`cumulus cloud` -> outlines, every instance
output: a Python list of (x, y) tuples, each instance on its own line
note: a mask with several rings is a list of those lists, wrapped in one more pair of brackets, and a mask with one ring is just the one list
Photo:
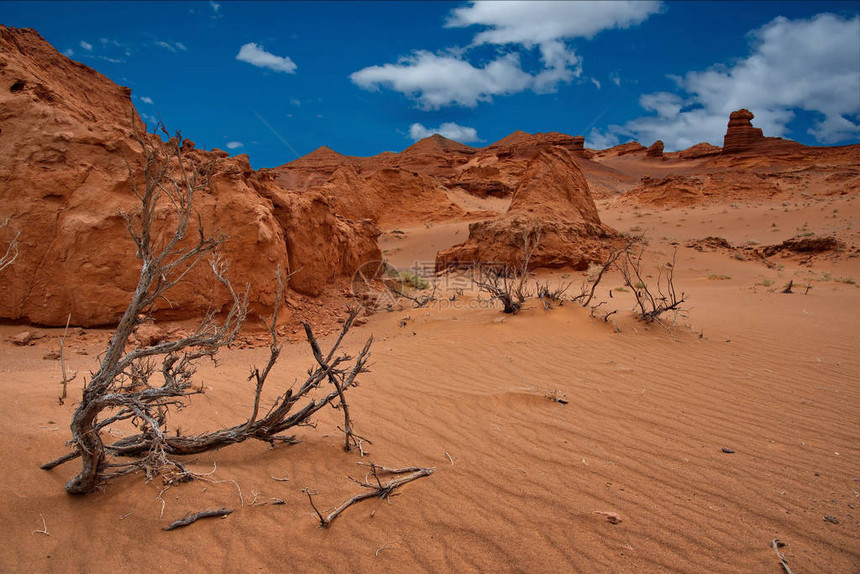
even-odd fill
[(652, 114), (612, 128), (616, 133), (634, 136), (641, 141), (665, 140), (667, 149), (682, 149), (703, 141), (721, 145), (729, 113), (740, 108), (750, 109), (755, 115), (754, 124), (770, 136), (786, 136), (797, 110), (812, 112), (817, 118), (809, 132), (820, 143), (835, 143), (860, 136), (860, 15), (849, 19), (825, 13), (809, 19), (793, 20), (779, 17), (749, 34), (751, 47), (749, 56), (730, 65), (715, 65), (705, 71), (693, 71), (675, 79), (680, 93), (663, 92), (643, 95), (639, 104)]
[(257, 67), (265, 68), (270, 70), (293, 74), (297, 68), (296, 64), (288, 57), (284, 57), (278, 56), (266, 51), (262, 46), (252, 42), (246, 44), (241, 47), (236, 59), (253, 65)]
[[(538, 93), (554, 92), (560, 83), (568, 83), (582, 74), (582, 61), (565, 40), (581, 37), (590, 38), (602, 30), (628, 27), (639, 23), (660, 9), (660, 2), (513, 2), (473, 2), (452, 12), (445, 25), (449, 27), (484, 26), (485, 30), (478, 32), (469, 48), (459, 48), (440, 53), (418, 50), (392, 64), (371, 66), (353, 73), (350, 77), (355, 84), (365, 89), (374, 90), (383, 87), (402, 93), (416, 100), (421, 108), (429, 110), (451, 105), (474, 107), (480, 102), (490, 101), (492, 97), (532, 90)], [(485, 64), (475, 64), (467, 59), (469, 49), (484, 44), (504, 45), (507, 53)], [(524, 71), (520, 55), (533, 48), (539, 51), (541, 68), (532, 72)]]
[(87, 51), (92, 51), (93, 47), (93, 45), (85, 41), (80, 41), (80, 47), (81, 47)]
[(419, 123), (414, 123), (410, 126), (409, 137), (415, 141), (437, 134), (452, 140), (464, 143), (481, 141), (475, 128), (462, 126), (452, 122), (446, 122), (441, 124), (438, 128), (427, 128)]
[(230, 141), (225, 144), (227, 148), (231, 150), (236, 149), (243, 147), (244, 143), (237, 141)]
[(467, 27), (475, 24), (489, 28), (475, 36), (475, 42), (498, 44), (518, 43), (529, 46), (563, 38), (591, 38), (601, 31), (616, 28), (626, 28), (641, 23), (651, 15), (660, 11), (662, 3), (654, 1), (595, 1), (567, 2), (526, 0), (522, 1), (488, 2), (480, 1), (472, 2), (467, 6), (455, 9), (446, 23), (446, 27)]
[(154, 104), (154, 102), (150, 97), (146, 96), (141, 96), (143, 97), (140, 97), (141, 102), (152, 105)]
[(450, 54), (437, 55), (427, 51), (418, 51), (402, 59), (397, 63), (365, 68), (350, 75), (350, 79), (360, 87), (370, 90), (386, 87), (415, 98), (423, 109), (435, 109), (452, 104), (474, 108), (479, 101), (490, 101), (492, 96), (520, 92), (533, 85), (535, 78), (522, 70), (518, 53), (511, 53), (496, 59), (481, 67), (477, 67), (458, 56)]

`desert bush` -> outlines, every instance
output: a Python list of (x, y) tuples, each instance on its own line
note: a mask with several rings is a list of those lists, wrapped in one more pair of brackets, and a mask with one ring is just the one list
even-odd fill
[(541, 231), (540, 226), (529, 226), (523, 230), (519, 240), (520, 255), (517, 264), (513, 266), (506, 264), (500, 266), (488, 264), (480, 265), (477, 270), (478, 276), (475, 282), (480, 290), (489, 294), (492, 300), (497, 300), (503, 304), (503, 313), (514, 314), (519, 312), (529, 294), (527, 283), (529, 275), (528, 267), (531, 258), (540, 243)]
[[(193, 196), (207, 186), (213, 165), (197, 165), (183, 155), (183, 141), (179, 133), (165, 142), (154, 134), (135, 134), (144, 152), (144, 187), (133, 186), (140, 205), (134, 212), (122, 213), (141, 263), (137, 285), (98, 366), (84, 387), (70, 424), (72, 452), (42, 466), (47, 470), (80, 457), (82, 470), (66, 484), (67, 493), (86, 494), (108, 479), (144, 470), (148, 478), (161, 474), (167, 484), (194, 478), (177, 457), (212, 450), (254, 438), (271, 444), (294, 442), (294, 437), (283, 433), (296, 426), (309, 424), (310, 417), (326, 405), (335, 405), (343, 411), (346, 450), (359, 439), (353, 434), (345, 394), (360, 373), (365, 373), (372, 339), (368, 340), (356, 358), (336, 354), (358, 311), (351, 312), (331, 350), (322, 352), (308, 323), (303, 325), (317, 365), (309, 371), (303, 383), (286, 387), (263, 416), (260, 411), (261, 392), (281, 350), (276, 329), (279, 308), (288, 277), (278, 272), (278, 295), (268, 327), (271, 337), (270, 356), (264, 369), (253, 368), (249, 379), (255, 382), (253, 406), (247, 420), (233, 426), (196, 435), (183, 435), (168, 428), (168, 413), (184, 407), (189, 396), (205, 392), (202, 384), (195, 381), (196, 364), (202, 359), (214, 359), (220, 350), (234, 341), (247, 313), (247, 295), (236, 293), (227, 277), (228, 266), (221, 261), (216, 252), (223, 239), (206, 237), (199, 216), (197, 240), (188, 239), (189, 223), (194, 219)], [(213, 276), (232, 296), (232, 304), (220, 320), (212, 310), (192, 333), (177, 340), (142, 346), (131, 345), (130, 338), (136, 327), (152, 319), (153, 306), (202, 261), (208, 260)], [(156, 231), (153, 226), (160, 208), (172, 209), (176, 224), (169, 229)], [(123, 422), (132, 426), (136, 432), (111, 442), (110, 426)], [(332, 386), (320, 396), (314, 392), (327, 382)]]
[(660, 323), (660, 316), (669, 311), (679, 311), (685, 299), (685, 293), (678, 295), (674, 283), (674, 272), (677, 250), (673, 251), (673, 258), (671, 263), (660, 266), (656, 282), (650, 287), (642, 271), (642, 260), (645, 248), (634, 243), (627, 245), (618, 258), (615, 264), (623, 279), (625, 286), (633, 292), (635, 300), (635, 306), (639, 319), (647, 323), (656, 322)]

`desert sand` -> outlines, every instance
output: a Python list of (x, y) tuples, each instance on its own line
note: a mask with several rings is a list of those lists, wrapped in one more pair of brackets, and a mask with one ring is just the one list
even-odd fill
[[(688, 295), (689, 310), (669, 332), (657, 326), (645, 328), (626, 312), (612, 316), (620, 332), (573, 304), (546, 311), (534, 300), (516, 317), (493, 309), (426, 308), (376, 314), (349, 335), (349, 348), (374, 335), (373, 366), (351, 397), (359, 432), (373, 442), (365, 459), (389, 466), (434, 466), (436, 474), (405, 486), (390, 502), (366, 501), (350, 509), (327, 530), (319, 528), (301, 488), (316, 488), (320, 505), (333, 508), (358, 489), (346, 476), (362, 476), (358, 454), (344, 454), (331, 412), (300, 434), (300, 445), (272, 449), (262, 444), (244, 444), (194, 458), (193, 467), (219, 483), (199, 481), (166, 490), (137, 476), (126, 477), (85, 498), (68, 497), (61, 488), (74, 472), (72, 465), (44, 473), (37, 466), (61, 452), (73, 404), (57, 405), (59, 364), (41, 359), (62, 332), (46, 328), (47, 337), (29, 348), (2, 344), (3, 395), (4, 537), (4, 571), (103, 571), (174, 568), (285, 571), (399, 569), (418, 571), (780, 571), (770, 540), (779, 538), (794, 571), (855, 571), (860, 566), (858, 438), (859, 428), (858, 288), (847, 279), (860, 276), (857, 259), (799, 263), (786, 258), (780, 271), (722, 253), (679, 249), (676, 281)], [(842, 196), (788, 207), (759, 204), (678, 210), (605, 208), (603, 218), (620, 229), (634, 225), (645, 229), (654, 258), (670, 254), (671, 244), (718, 233), (735, 243), (782, 240), (802, 226), (854, 240), (851, 223), (859, 218), (856, 198)], [(265, 361), (265, 348), (223, 351), (219, 370), (205, 366), (200, 375), (210, 390), (181, 415), (182, 427), (202, 430), (243, 420), (250, 406), (249, 365)], [(70, 369), (87, 372), (110, 331), (89, 330), (69, 339)], [(429, 231), (452, 242), (450, 226), (407, 228), (395, 261), (424, 260)], [(169, 533), (159, 529), (189, 511), (222, 506), (238, 508), (235, 514)], [(290, 381), (313, 361), (305, 344), (289, 344), (275, 374)], [(254, 495), (283, 498), (284, 506), (252, 506)], [(779, 290), (791, 278), (810, 292), (783, 295)], [(613, 525), (595, 511), (618, 513), (622, 522)], [(4, 342), (23, 328), (4, 326)], [(628, 310), (631, 303), (616, 291), (619, 309)], [(39, 534), (42, 516), (50, 536)], [(566, 396), (566, 406), (547, 397)], [(621, 285), (610, 277), (606, 289)]]
[[(767, 142), (759, 150), (701, 157), (648, 157), (643, 145), (632, 152), (568, 150), (590, 186), (602, 226), (647, 238), (645, 264), (651, 273), (675, 256), (675, 285), (686, 297), (682, 312), (646, 326), (633, 314), (633, 298), (615, 271), (603, 279), (596, 294), (603, 304), (596, 313), (571, 302), (547, 310), (533, 297), (519, 314), (507, 315), (472, 285), (463, 286), (456, 272), (428, 273), (438, 300), (418, 309), (408, 301), (368, 314), (347, 335), (345, 348), (354, 353), (373, 335), (371, 369), (348, 394), (357, 433), (366, 439), (362, 452), (344, 453), (339, 411), (328, 409), (296, 434), (299, 444), (273, 447), (252, 441), (185, 459), (198, 480), (165, 487), (160, 478), (137, 474), (110, 481), (88, 496), (69, 496), (62, 487), (80, 468), (76, 460), (46, 472), (38, 466), (66, 452), (75, 399), (113, 331), (108, 327), (74, 326), (65, 338), (66, 369), (78, 372), (64, 404), (58, 404), (62, 365), (47, 353), (58, 348), (65, 329), (9, 316), (0, 327), (0, 470), (4, 479), (0, 491), (0, 572), (225, 571), (299, 572), (387, 570), (409, 572), (783, 572), (773, 539), (793, 572), (860, 572), (860, 294), (858, 148), (795, 148)], [(396, 268), (435, 263), (437, 253), (467, 241), (473, 223), (502, 217), (533, 150), (501, 166), (482, 194), (444, 183), (489, 169), (494, 152), (471, 152), (447, 168), (432, 140), (423, 172), (414, 178), (411, 198), (431, 198), (439, 217), (407, 216), (408, 204), (393, 205), (372, 234), (355, 222), (329, 217), (336, 237), (376, 237), (364, 255), (380, 253)], [(234, 346), (197, 371), (207, 392), (190, 398), (188, 407), (170, 415), (170, 428), (189, 434), (241, 423), (251, 411), (254, 390), (247, 374), (269, 358), (265, 333), (252, 323)], [(301, 378), (314, 360), (297, 324), (309, 319), (329, 343), (349, 294), (349, 277), (339, 266), (326, 285), (287, 294), (292, 308), (281, 329), (287, 343), (262, 404), (271, 405), (276, 388)], [(434, 474), (402, 486), (391, 499), (360, 501), (324, 530), (309, 504), (306, 487), (324, 513), (360, 491), (367, 469), (359, 464), (434, 467)], [(781, 252), (762, 258), (757, 250), (797, 237), (834, 237), (840, 247), (814, 253)], [(534, 277), (578, 291), (590, 272), (570, 267), (533, 269)], [(167, 533), (161, 529), (189, 512), (229, 506), (235, 512)], [(316, 186), (358, 181), (358, 172), (336, 174), (337, 165), (304, 165), (303, 181), (321, 169)], [(166, 333), (194, 325), (192, 314), (158, 320)], [(345, 213), (374, 208), (345, 198), (325, 200)], [(41, 336), (22, 346), (13, 342), (24, 330)], [(118, 424), (107, 432), (117, 438), (130, 430)], [(292, 208), (298, 199), (278, 190)], [(280, 229), (261, 215), (269, 231)], [(320, 153), (319, 161), (342, 161)], [(780, 292), (792, 280), (793, 293)]]

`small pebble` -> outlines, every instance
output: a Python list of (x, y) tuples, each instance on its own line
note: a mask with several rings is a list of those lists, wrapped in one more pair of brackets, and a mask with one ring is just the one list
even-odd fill
[(735, 453), (735, 451), (729, 448), (724, 447), (720, 450), (724, 453), (731, 454)]

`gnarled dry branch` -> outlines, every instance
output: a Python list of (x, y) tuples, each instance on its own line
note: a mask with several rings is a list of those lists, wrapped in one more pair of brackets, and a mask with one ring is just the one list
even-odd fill
[[(353, 479), (358, 485), (367, 490), (350, 498), (325, 516), (319, 511), (314, 503), (312, 492), (308, 488), (302, 489), (307, 495), (312, 507), (319, 518), (321, 527), (328, 528), (335, 519), (349, 507), (363, 500), (372, 498), (387, 499), (397, 488), (422, 477), (429, 476), (434, 472), (434, 468), (409, 467), (393, 469), (373, 464), (357, 463), (370, 467), (375, 483), (369, 483), (366, 476), (364, 481)], [(408, 474), (402, 477), (393, 479), (383, 485), (379, 477), (379, 473), (394, 474)]]
[[(191, 217), (194, 193), (206, 185), (208, 175), (183, 160), (183, 143), (179, 135), (165, 143), (157, 138), (138, 137), (145, 155), (145, 186), (133, 188), (142, 205), (139, 214), (124, 214), (128, 229), (137, 246), (137, 255), (142, 261), (138, 284), (95, 373), (86, 384), (71, 423), (73, 451), (41, 467), (47, 470), (81, 457), (82, 471), (65, 486), (70, 494), (88, 493), (105, 480), (142, 470), (150, 477), (160, 473), (168, 483), (193, 478), (176, 456), (194, 454), (253, 439), (269, 442), (295, 442), (294, 437), (283, 434), (294, 426), (305, 424), (320, 409), (338, 399), (346, 414), (347, 443), (352, 435), (344, 395), (360, 373), (366, 372), (372, 338), (355, 358), (337, 352), (359, 310), (353, 310), (344, 324), (342, 332), (324, 358), (309, 324), (305, 330), (319, 365), (311, 370), (299, 389), (287, 388), (276, 400), (264, 417), (259, 415), (262, 390), (280, 352), (276, 330), (279, 306), (287, 278), (278, 273), (278, 300), (268, 327), (272, 338), (269, 360), (263, 370), (253, 369), (250, 378), (256, 380), (253, 410), (246, 422), (212, 432), (188, 436), (168, 434), (167, 416), (170, 409), (183, 407), (188, 396), (204, 392), (202, 386), (194, 386), (195, 363), (203, 358), (211, 358), (234, 340), (246, 316), (247, 294), (237, 295), (226, 276), (227, 267), (214, 252), (222, 240), (205, 238), (198, 218), (198, 241), (189, 247), (184, 241)], [(234, 303), (219, 322), (211, 311), (192, 334), (176, 340), (127, 349), (134, 328), (151, 317), (153, 306), (204, 257), (209, 257), (212, 274), (228, 291)], [(174, 230), (163, 237), (153, 231), (157, 203), (166, 202), (173, 206), (177, 220)], [(127, 420), (140, 432), (106, 444), (108, 426)], [(335, 388), (316, 397), (316, 390), (328, 380)]]
[[(20, 235), (20, 231), (16, 231), (14, 236), (7, 245), (5, 250), (0, 258), (0, 271), (2, 271), (16, 260), (19, 254), (18, 239)], [(10, 219), (7, 218), (0, 222), (0, 231), (1, 229), (10, 225)]]

